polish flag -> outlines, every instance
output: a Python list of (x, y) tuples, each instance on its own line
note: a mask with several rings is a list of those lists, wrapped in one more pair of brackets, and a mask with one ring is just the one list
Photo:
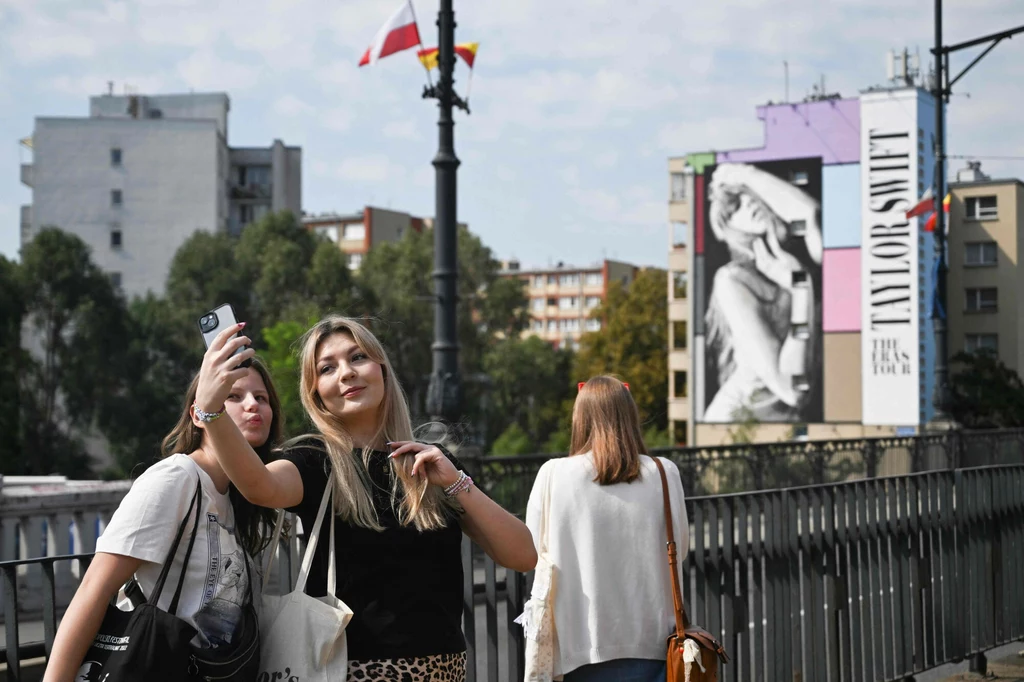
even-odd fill
[(922, 215), (930, 211), (934, 211), (934, 202), (932, 189), (930, 186), (924, 193), (920, 199), (919, 202), (906, 212), (906, 218), (909, 219), (913, 217)]
[(414, 12), (410, 0), (406, 0), (385, 24), (379, 29), (372, 43), (360, 60), (359, 66), (376, 63), (380, 59), (400, 51), (414, 47), (421, 44)]

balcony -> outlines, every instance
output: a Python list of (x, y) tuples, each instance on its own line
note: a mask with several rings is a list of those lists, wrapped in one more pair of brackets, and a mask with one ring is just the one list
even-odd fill
[(34, 168), (33, 164), (22, 163), (20, 167), (20, 180), (22, 184), (33, 188), (33, 182)]
[(230, 196), (232, 200), (267, 200), (271, 199), (272, 193), (272, 188), (270, 184), (258, 183), (240, 183), (233, 180), (230, 184)]

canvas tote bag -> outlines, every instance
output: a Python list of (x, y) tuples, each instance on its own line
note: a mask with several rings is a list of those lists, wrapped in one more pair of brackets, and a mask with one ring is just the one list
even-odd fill
[[(348, 657), (345, 629), (353, 615), (353, 611), (336, 596), (336, 576), (334, 514), (331, 508), (327, 585), (327, 595), (316, 598), (306, 594), (305, 589), (325, 514), (329, 506), (333, 485), (328, 481), (307, 545), (294, 591), (282, 596), (264, 594), (260, 624), (262, 647), (259, 679), (297, 679), (303, 682), (344, 682), (346, 678)], [(278, 547), (283, 516), (280, 511), (264, 575), (268, 577)]]
[(548, 472), (543, 493), (539, 551), (530, 598), (524, 606), (524, 612), (515, 621), (523, 626), (525, 641), (525, 669), (524, 682), (552, 682), (557, 643), (554, 621), (554, 597), (556, 585), (556, 568), (548, 552), (550, 505), (552, 472)]
[(661, 480), (672, 593), (676, 626), (674, 632), (667, 639), (666, 670), (668, 682), (718, 682), (718, 663), (728, 663), (728, 657), (722, 645), (708, 632), (702, 628), (689, 624), (682, 598), (677, 567), (678, 557), (675, 544), (667, 478), (662, 464), (656, 456), (651, 456), (658, 469)]

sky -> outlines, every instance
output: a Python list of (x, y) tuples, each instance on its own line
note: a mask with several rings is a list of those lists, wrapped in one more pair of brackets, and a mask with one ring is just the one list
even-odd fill
[[(456, 112), (456, 150), (460, 159), (458, 215), (500, 259), (517, 258), (524, 268), (562, 262), (584, 265), (608, 258), (665, 268), (669, 251), (667, 158), (693, 152), (761, 146), (764, 134), (754, 107), (785, 98), (783, 61), (789, 64), (790, 101), (801, 101), (824, 75), (827, 90), (847, 97), (885, 81), (887, 50), (919, 49), (924, 62), (933, 43), (933, 0), (676, 0), (455, 0), (456, 41), (481, 43), (471, 83), (464, 63), (457, 64), (456, 90), (470, 96), (471, 116)], [(437, 148), (437, 103), (420, 98), (426, 77), (412, 50), (392, 56), (371, 67), (356, 67), (378, 28), (397, 8), (400, 0), (137, 0), (0, 0), (0, 254), (16, 257), (21, 205), (31, 203), (31, 190), (19, 183), (19, 165), (32, 157), (17, 141), (32, 133), (34, 116), (87, 116), (89, 96), (130, 88), (142, 94), (224, 90), (231, 98), (229, 145), (268, 146), (275, 138), (303, 147), (303, 209), (308, 212), (356, 212), (367, 204), (429, 217), (434, 212), (433, 157)], [(1001, 44), (957, 85), (949, 107), (948, 149), (951, 156), (1024, 157), (1024, 35)], [(954, 43), (1024, 24), (1024, 4), (1017, 0), (945, 0), (945, 42)], [(413, 0), (425, 46), (437, 45), (437, 0)], [(1024, 177), (1024, 160), (982, 159), (982, 169), (994, 177)], [(954, 72), (966, 65), (980, 49), (951, 58)], [(952, 172), (966, 161), (950, 159)]]

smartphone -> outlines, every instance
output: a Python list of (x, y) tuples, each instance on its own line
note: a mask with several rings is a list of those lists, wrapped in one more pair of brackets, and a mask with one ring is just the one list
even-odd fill
[[(201, 316), (198, 321), (199, 328), (204, 340), (207, 349), (216, 336), (224, 329), (237, 323), (233, 309), (230, 304), (224, 304)], [(245, 359), (238, 367), (249, 367), (252, 359)], [(236, 350), (235, 355), (245, 350), (248, 346), (243, 346)]]

